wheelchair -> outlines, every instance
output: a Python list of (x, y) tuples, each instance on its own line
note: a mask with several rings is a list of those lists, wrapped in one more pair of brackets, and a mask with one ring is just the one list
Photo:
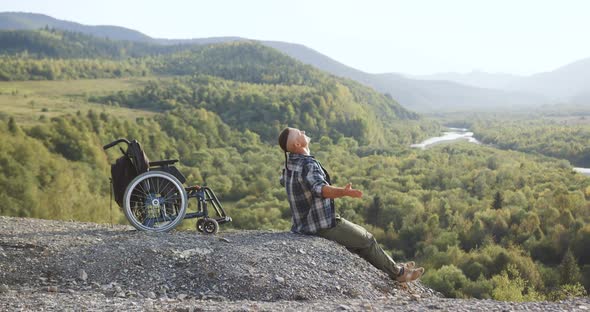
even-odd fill
[[(226, 213), (217, 197), (210, 187), (197, 185), (184, 187), (186, 179), (174, 165), (179, 159), (154, 161), (150, 162), (138, 141), (121, 138), (103, 146), (104, 151), (121, 143), (126, 145), (127, 149), (119, 148), (123, 154), (111, 167), (111, 190), (118, 205), (122, 208), (127, 219), (132, 226), (141, 231), (168, 232), (180, 224), (184, 219), (197, 218), (196, 230), (205, 234), (218, 234), (220, 224), (233, 221)], [(197, 198), (197, 211), (187, 213), (188, 198)], [(209, 216), (208, 205), (212, 206), (218, 216), (214, 218)]]

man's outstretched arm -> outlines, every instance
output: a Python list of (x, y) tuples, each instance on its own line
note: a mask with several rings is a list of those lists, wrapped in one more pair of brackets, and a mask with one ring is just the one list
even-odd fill
[(322, 197), (326, 198), (330, 198), (332, 199), (347, 196), (357, 198), (361, 198), (363, 193), (359, 190), (353, 189), (350, 183), (348, 183), (344, 188), (340, 187), (337, 187), (329, 185), (324, 185), (322, 188)]

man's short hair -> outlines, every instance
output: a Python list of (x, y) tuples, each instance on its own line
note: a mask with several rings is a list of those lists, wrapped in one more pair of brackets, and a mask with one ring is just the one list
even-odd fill
[(290, 132), (290, 128), (286, 127), (288, 128), (283, 129), (278, 138), (278, 141), (279, 145), (284, 152), (287, 152), (287, 145), (288, 137)]

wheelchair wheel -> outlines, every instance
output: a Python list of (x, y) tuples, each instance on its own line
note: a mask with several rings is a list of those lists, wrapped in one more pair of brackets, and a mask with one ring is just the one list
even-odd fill
[(130, 183), (125, 191), (123, 205), (125, 215), (128, 220), (136, 229), (140, 230), (160, 232), (166, 232), (174, 228), (183, 220), (186, 213), (187, 205), (187, 194), (179, 180), (172, 175), (162, 171), (148, 171), (138, 176)]
[(198, 219), (196, 223), (196, 229), (197, 231), (202, 233), (204, 231), (203, 226), (205, 220), (201, 218), (202, 219)]
[(215, 219), (209, 218), (205, 218), (202, 225), (203, 233), (208, 234), (217, 234), (219, 230), (219, 226), (218, 223)]

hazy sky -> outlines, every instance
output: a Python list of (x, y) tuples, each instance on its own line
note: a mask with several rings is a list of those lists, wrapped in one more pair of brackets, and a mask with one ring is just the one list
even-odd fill
[(587, 36), (590, 29), (590, 1), (578, 0), (549, 1), (545, 0), (491, 0), (487, 1), (469, 0), (401, 0), (298, 0), (294, 1), (278, 0), (168, 0), (164, 1), (146, 0), (0, 0), (0, 11), (14, 11), (43, 13), (53, 17), (91, 25), (117, 25), (137, 30), (156, 38), (197, 38), (221, 36), (237, 36), (255, 39), (284, 41), (303, 44), (347, 65), (372, 73), (393, 72), (412, 74), (428, 74), (442, 72), (468, 72), (474, 70), (528, 75), (534, 73), (548, 71), (577, 60), (590, 57), (590, 41)]

